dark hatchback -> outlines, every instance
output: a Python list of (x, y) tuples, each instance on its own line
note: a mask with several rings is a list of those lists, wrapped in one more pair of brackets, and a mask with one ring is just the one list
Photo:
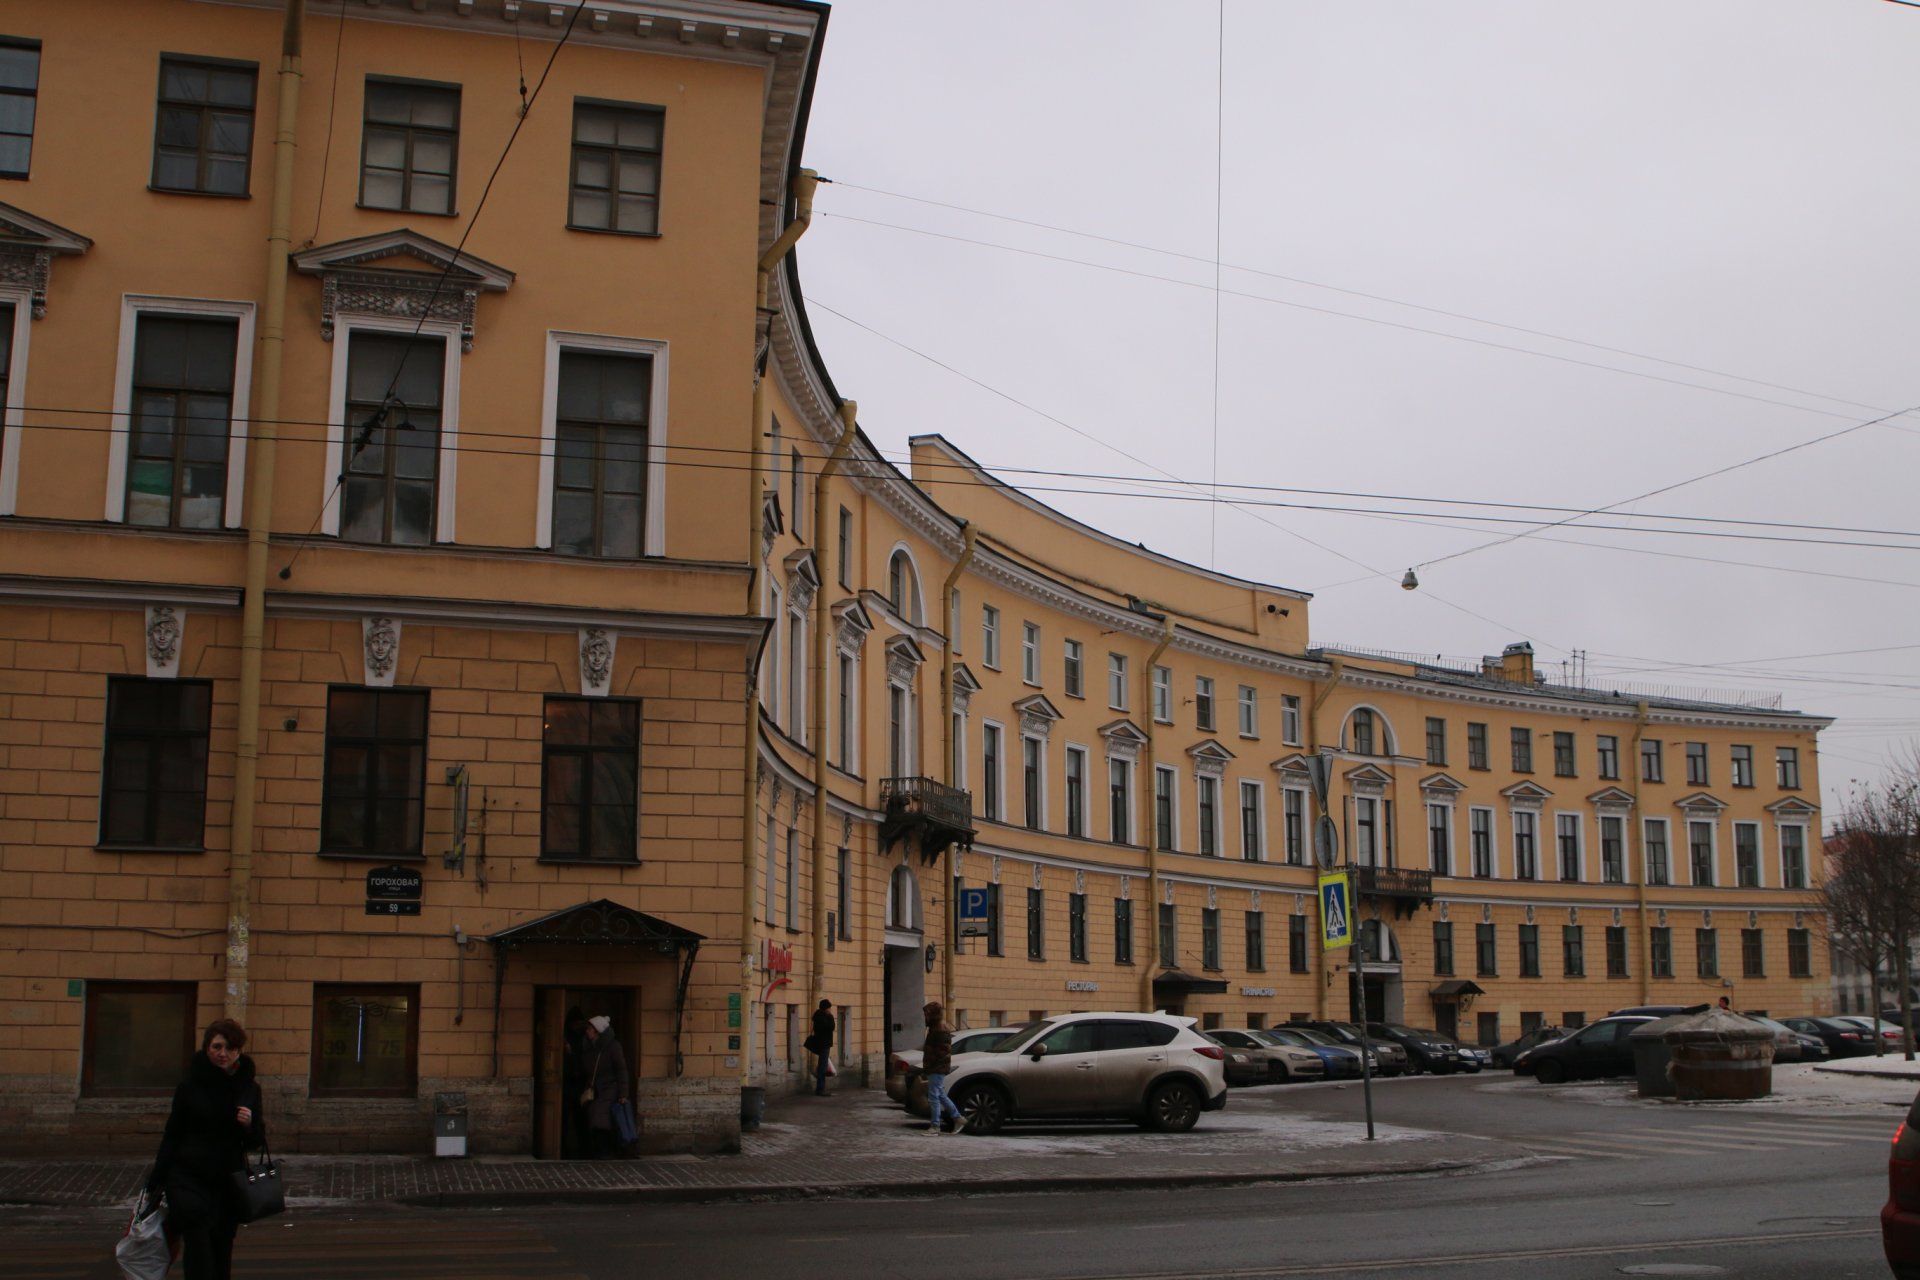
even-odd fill
[(1874, 1034), (1856, 1024), (1829, 1017), (1802, 1017), (1780, 1019), (1787, 1027), (1803, 1035), (1817, 1038), (1825, 1044), (1833, 1059), (1868, 1055), (1874, 1052)]
[(1510, 1069), (1521, 1054), (1538, 1045), (1565, 1037), (1568, 1031), (1556, 1025), (1542, 1025), (1524, 1033), (1514, 1040), (1498, 1046), (1491, 1051), (1492, 1062), (1495, 1067)]
[(1610, 1016), (1571, 1033), (1564, 1038), (1539, 1045), (1522, 1053), (1514, 1064), (1515, 1075), (1532, 1075), (1543, 1084), (1556, 1084), (1569, 1080), (1633, 1074), (1634, 1060), (1628, 1037), (1633, 1030), (1656, 1019), (1646, 1015)]
[(1364, 1035), (1355, 1023), (1324, 1020), (1297, 1020), (1283, 1025), (1290, 1027), (1303, 1027), (1323, 1033), (1345, 1046), (1358, 1049), (1364, 1045), (1374, 1051), (1376, 1062), (1376, 1074), (1387, 1079), (1409, 1074), (1413, 1067), (1405, 1049), (1392, 1040), (1370, 1033)]

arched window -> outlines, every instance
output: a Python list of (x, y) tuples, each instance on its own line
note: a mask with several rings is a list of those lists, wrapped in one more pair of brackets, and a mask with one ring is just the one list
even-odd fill
[(910, 556), (904, 548), (898, 548), (890, 557), (888, 569), (888, 600), (896, 615), (917, 625), (922, 622), (918, 579)]
[(1376, 743), (1375, 721), (1373, 713), (1369, 709), (1362, 708), (1353, 712), (1351, 719), (1350, 742), (1352, 751), (1357, 754), (1371, 756), (1377, 754)]

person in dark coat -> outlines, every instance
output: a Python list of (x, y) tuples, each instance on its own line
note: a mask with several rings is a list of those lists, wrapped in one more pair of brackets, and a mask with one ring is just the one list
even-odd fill
[(827, 1096), (826, 1083), (830, 1058), (837, 1027), (830, 1000), (823, 998), (812, 1016), (811, 1033), (807, 1048), (816, 1055), (815, 1076), (817, 1096)]
[(586, 1050), (588, 1085), (581, 1098), (586, 1114), (590, 1158), (609, 1158), (619, 1153), (619, 1142), (614, 1132), (612, 1110), (614, 1104), (627, 1098), (628, 1065), (621, 1046), (611, 1031), (609, 1017), (602, 1015), (588, 1020)]
[(239, 1222), (233, 1174), (246, 1169), (246, 1152), (266, 1145), (262, 1100), (252, 1059), (241, 1052), (248, 1036), (236, 1021), (222, 1017), (206, 1027), (201, 1048), (189, 1062), (186, 1079), (177, 1086), (147, 1189), (166, 1196), (167, 1226), (183, 1240), (185, 1280), (230, 1280), (232, 1252)]
[(935, 1000), (925, 1005), (926, 1036), (923, 1042), (922, 1069), (927, 1078), (930, 1115), (929, 1134), (938, 1135), (945, 1133), (943, 1112), (953, 1120), (957, 1131), (965, 1119), (945, 1091), (945, 1077), (951, 1071), (952, 1030), (944, 1021), (942, 1005)]

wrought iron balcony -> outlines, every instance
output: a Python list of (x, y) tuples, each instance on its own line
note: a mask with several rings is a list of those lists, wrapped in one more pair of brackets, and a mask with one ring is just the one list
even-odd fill
[(975, 835), (971, 822), (971, 794), (925, 777), (882, 778), (881, 798), (884, 817), (879, 831), (883, 848), (890, 851), (895, 842), (904, 838), (913, 840), (924, 862), (934, 860), (951, 844), (970, 849)]
[(1349, 869), (1353, 877), (1356, 894), (1386, 900), (1396, 916), (1411, 916), (1419, 907), (1432, 905), (1433, 897), (1433, 872), (1394, 867), (1351, 865)]

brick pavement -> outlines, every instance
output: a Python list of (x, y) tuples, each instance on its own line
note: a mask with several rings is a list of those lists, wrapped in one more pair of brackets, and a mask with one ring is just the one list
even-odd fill
[[(1190, 1135), (1149, 1134), (1125, 1125), (1052, 1125), (1014, 1128), (997, 1137), (929, 1136), (878, 1090), (850, 1090), (826, 1100), (798, 1097), (776, 1101), (761, 1132), (746, 1135), (739, 1155), (658, 1156), (626, 1161), (566, 1162), (502, 1156), (449, 1161), (407, 1156), (289, 1156), (281, 1159), (290, 1199), (311, 1204), (390, 1202), (435, 1206), (649, 1200), (666, 1201), (917, 1195), (1245, 1183), (1470, 1169), (1526, 1155), (1508, 1144), (1457, 1135), (1382, 1127), (1380, 1142), (1366, 1144), (1357, 1126), (1306, 1118), (1281, 1090), (1236, 1091), (1228, 1110), (1207, 1115)], [(0, 1161), (0, 1205), (97, 1206), (125, 1203), (137, 1192), (146, 1168), (144, 1161)]]

